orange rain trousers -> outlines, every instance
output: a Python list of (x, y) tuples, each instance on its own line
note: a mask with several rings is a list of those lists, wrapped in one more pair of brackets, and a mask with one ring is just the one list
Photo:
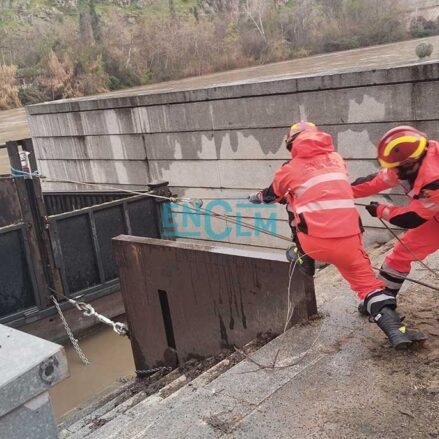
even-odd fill
[(421, 261), (425, 259), (429, 255), (439, 249), (439, 219), (433, 217), (422, 225), (408, 231), (402, 236), (401, 241), (405, 244), (407, 248), (398, 241), (390, 255), (386, 257), (386, 262), (390, 268), (402, 273), (409, 273), (411, 268), (411, 263), (416, 259), (414, 255)]
[(359, 299), (363, 300), (369, 293), (384, 289), (385, 285), (382, 281), (375, 276), (368, 256), (363, 247), (361, 234), (347, 237), (337, 238), (319, 238), (307, 235), (302, 233), (298, 233), (300, 243), (305, 253), (316, 260), (334, 265), (356, 293)]

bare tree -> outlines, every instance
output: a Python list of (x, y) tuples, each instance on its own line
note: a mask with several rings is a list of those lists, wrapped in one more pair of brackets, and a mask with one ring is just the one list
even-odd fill
[(240, 4), (240, 0), (202, 0), (199, 2), (199, 6), (206, 14), (213, 15), (217, 15), (215, 16), (227, 14), (231, 17), (235, 17), (239, 16)]
[(266, 35), (264, 27), (263, 20), (264, 14), (267, 8), (267, 3), (263, 0), (246, 0), (243, 9), (248, 18), (250, 19), (262, 37), (265, 42), (267, 41)]
[(100, 35), (99, 20), (98, 16), (96, 12), (95, 4), (95, 0), (78, 0), (79, 20), (79, 33), (82, 41), (89, 44), (92, 43), (92, 44), (100, 40)]
[(175, 17), (176, 13), (175, 11), (175, 7), (174, 0), (169, 0), (169, 7), (170, 15), (171, 17)]

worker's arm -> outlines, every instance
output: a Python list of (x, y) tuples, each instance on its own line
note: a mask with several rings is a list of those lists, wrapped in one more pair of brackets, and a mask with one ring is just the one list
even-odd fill
[(272, 183), (270, 186), (258, 192), (251, 194), (248, 198), (249, 201), (254, 204), (263, 204), (261, 203), (268, 204), (278, 202), (282, 204), (286, 204), (286, 200), (282, 197), (279, 197), (274, 191)]
[(352, 183), (352, 187), (354, 198), (360, 198), (367, 197), (371, 195), (376, 194), (384, 190), (394, 187), (398, 186), (399, 182), (398, 178), (395, 171), (390, 169), (382, 169), (377, 173), (373, 174), (366, 177), (362, 177), (357, 179)]
[(419, 198), (414, 200), (406, 207), (389, 206), (381, 204), (373, 203), (366, 207), (371, 215), (387, 221), (394, 225), (408, 229), (416, 228), (424, 223), (439, 213), (439, 180), (438, 180), (423, 187)]
[(255, 204), (259, 204), (263, 203), (266, 204), (273, 203), (277, 202), (281, 204), (286, 204), (286, 200), (283, 192), (279, 192), (279, 188), (275, 186), (277, 186), (278, 175), (281, 174), (283, 175), (286, 174), (286, 170), (284, 168), (285, 165), (289, 163), (287, 160), (282, 166), (276, 173), (272, 184), (268, 187), (256, 193), (252, 194), (248, 197), (249, 201)]

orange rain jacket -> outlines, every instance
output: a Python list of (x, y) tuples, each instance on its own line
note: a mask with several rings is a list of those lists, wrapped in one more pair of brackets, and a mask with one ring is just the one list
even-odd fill
[(392, 168), (381, 169), (377, 174), (368, 177), (357, 179), (353, 184), (353, 193), (355, 198), (359, 198), (366, 197), (381, 192), (381, 191), (401, 185), (411, 201), (406, 207), (390, 206), (379, 204), (377, 211), (377, 216), (395, 225), (407, 228), (416, 228), (428, 220), (434, 217), (439, 221), (439, 142), (435, 141), (429, 141), (426, 155), (423, 160), (418, 172), (413, 181), (399, 179), (396, 169)]
[(342, 157), (336, 152), (330, 135), (321, 131), (313, 132), (301, 133), (294, 142), (292, 150), (292, 160), (284, 165), (276, 172), (272, 186), (273, 191), (279, 199), (286, 198), (289, 210), (293, 212), (298, 230), (310, 236), (322, 238), (337, 238), (357, 235), (361, 232), (359, 214), (354, 204), (352, 188), (348, 180), (348, 173)]

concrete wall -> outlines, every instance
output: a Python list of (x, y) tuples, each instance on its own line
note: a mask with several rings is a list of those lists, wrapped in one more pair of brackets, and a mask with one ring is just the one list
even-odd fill
[[(426, 63), (396, 68), (307, 77), (274, 79), (261, 82), (244, 82), (225, 86), (172, 92), (58, 102), (28, 107), (29, 119), (41, 170), (46, 175), (60, 179), (66, 178), (115, 186), (144, 189), (146, 182), (157, 179), (168, 180), (175, 193), (182, 196), (207, 198), (242, 197), (269, 184), (275, 171), (289, 156), (283, 144), (284, 133), (292, 121), (307, 118), (332, 134), (340, 153), (346, 158), (352, 179), (376, 171), (375, 146), (379, 137), (388, 129), (400, 123), (414, 124), (434, 137), (439, 137), (439, 86), (439, 63)], [(285, 249), (286, 242), (265, 235), (244, 237), (232, 232), (225, 242)], [(368, 242), (387, 239), (389, 235), (381, 233), (380, 222), (364, 214)], [(277, 233), (289, 236), (284, 208), (280, 206), (274, 209), (277, 215)], [(46, 190), (90, 190), (90, 187), (56, 182), (44, 184)], [(255, 209), (233, 206), (232, 216), (239, 214), (249, 222), (254, 222)], [(222, 231), (225, 226), (220, 220), (213, 220), (212, 227)], [(203, 229), (197, 239), (210, 239)], [(261, 216), (270, 216), (273, 211), (265, 210)], [(396, 195), (395, 202), (401, 202), (405, 197)]]

